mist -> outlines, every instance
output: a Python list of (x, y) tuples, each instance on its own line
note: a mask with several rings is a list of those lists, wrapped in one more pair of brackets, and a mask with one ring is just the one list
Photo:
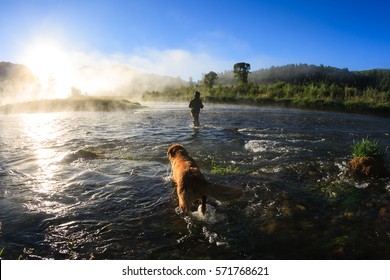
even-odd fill
[(0, 67), (0, 105), (12, 103), (49, 99), (62, 99), (70, 97), (75, 91), (84, 96), (123, 96), (133, 101), (140, 102), (145, 91), (161, 91), (171, 88), (177, 88), (186, 85), (189, 80), (199, 81), (203, 74), (213, 71), (220, 71), (231, 68), (233, 62), (221, 60), (205, 52), (192, 52), (181, 49), (169, 49), (161, 50), (147, 47), (135, 49), (128, 53), (119, 53), (105, 54), (95, 50), (83, 51), (66, 48), (57, 41), (53, 39), (42, 37), (37, 37), (29, 43), (12, 62), (3, 62)]
[(3, 105), (16, 102), (23, 100), (26, 101), (40, 98), (38, 97), (41, 90), (41, 87), (38, 81), (30, 69), (23, 65), (8, 63), (10, 62), (0, 62), (0, 105)]
[(107, 95), (112, 96), (126, 96), (131, 98), (136, 101), (140, 101), (144, 92), (156, 90), (159, 91), (169, 88), (174, 88), (181, 87), (187, 83), (179, 77), (161, 76), (163, 75), (141, 73), (124, 65), (117, 64), (103, 67), (84, 66), (78, 69), (76, 77), (75, 87), (79, 88), (81, 92), (86, 95), (103, 96)]
[(185, 81), (178, 77), (172, 77), (153, 74), (142, 73), (132, 69), (124, 65), (112, 65), (105, 67), (83, 66), (71, 72), (66, 72), (57, 76), (51, 75), (45, 78), (37, 77), (27, 66), (5, 62), (1, 62), (0, 67), (0, 104), (3, 105), (13, 103), (47, 99), (64, 98), (70, 97), (72, 93), (72, 88), (77, 89), (82, 95), (89, 96), (123, 96), (136, 101), (140, 101), (145, 91), (160, 90), (179, 87), (185, 85)]

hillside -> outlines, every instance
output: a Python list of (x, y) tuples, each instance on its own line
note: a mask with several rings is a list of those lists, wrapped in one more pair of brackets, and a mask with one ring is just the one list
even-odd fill
[(22, 99), (26, 98), (30, 98), (32, 99), (36, 98), (36, 95), (40, 88), (37, 78), (33, 74), (30, 69), (23, 65), (6, 62), (0, 62), (0, 105), (10, 103), (17, 96)]
[[(285, 82), (294, 85), (303, 85), (312, 83), (317, 84), (321, 83), (332, 84), (343, 86), (355, 87), (359, 89), (364, 89), (370, 87), (382, 91), (390, 91), (390, 69), (376, 69), (361, 71), (350, 71), (346, 68), (341, 69), (335, 67), (319, 65), (321, 66), (302, 64), (290, 64), (283, 66), (276, 66), (265, 69), (256, 70), (251, 72), (248, 78), (249, 82), (256, 84), (263, 84), (268, 85), (280, 82)], [(217, 83), (219, 85), (231, 85), (235, 84), (235, 79), (232, 71), (226, 71), (223, 73), (219, 73)]]

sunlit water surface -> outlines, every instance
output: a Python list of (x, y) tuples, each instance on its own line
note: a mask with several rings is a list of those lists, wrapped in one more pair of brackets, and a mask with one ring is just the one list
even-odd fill
[[(6, 259), (218, 259), (390, 259), (390, 178), (355, 180), (348, 175), (346, 166), (351, 157), (352, 142), (368, 136), (378, 139), (384, 148), (390, 145), (390, 121), (379, 117), (286, 109), (233, 106), (207, 106), (201, 113), (201, 128), (192, 128), (187, 104), (150, 104), (147, 108), (126, 112), (88, 112), (33, 114), (0, 116), (0, 242), (1, 258)], [(246, 192), (240, 200), (225, 203), (209, 200), (207, 216), (201, 216), (195, 204), (190, 215), (185, 217), (179, 213), (177, 199), (170, 178), (170, 167), (166, 155), (167, 148), (174, 143), (181, 143), (187, 148), (209, 180), (241, 186)], [(226, 167), (234, 171), (226, 174), (212, 174), (212, 165)], [(326, 186), (342, 186), (346, 191), (333, 191)], [(385, 155), (390, 158), (388, 149)]]

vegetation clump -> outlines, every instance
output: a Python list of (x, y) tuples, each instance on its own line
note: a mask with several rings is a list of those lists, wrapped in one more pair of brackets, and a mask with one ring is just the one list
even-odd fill
[(213, 160), (212, 159), (211, 166), (211, 174), (215, 175), (219, 175), (223, 176), (227, 175), (231, 175), (248, 174), (252, 172), (253, 171), (247, 170), (241, 170), (237, 167), (232, 166), (234, 165), (224, 164), (218, 164)]
[(372, 157), (380, 159), (383, 159), (384, 156), (379, 143), (378, 141), (373, 139), (368, 139), (370, 138), (366, 137), (357, 142), (354, 143), (352, 147), (353, 151), (353, 156), (356, 157)]
[(352, 145), (352, 150), (353, 158), (348, 164), (351, 174), (357, 176), (385, 176), (386, 174), (384, 153), (383, 152), (378, 141), (367, 137), (360, 140)]

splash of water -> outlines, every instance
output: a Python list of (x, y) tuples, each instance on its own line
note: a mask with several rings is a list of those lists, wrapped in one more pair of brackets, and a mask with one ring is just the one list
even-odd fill
[(203, 206), (199, 205), (197, 211), (192, 212), (191, 215), (194, 218), (199, 221), (200, 221), (212, 224), (222, 221), (226, 218), (223, 214), (217, 213), (216, 208), (211, 205), (207, 204), (206, 205), (206, 212), (204, 213), (202, 213), (202, 207)]

